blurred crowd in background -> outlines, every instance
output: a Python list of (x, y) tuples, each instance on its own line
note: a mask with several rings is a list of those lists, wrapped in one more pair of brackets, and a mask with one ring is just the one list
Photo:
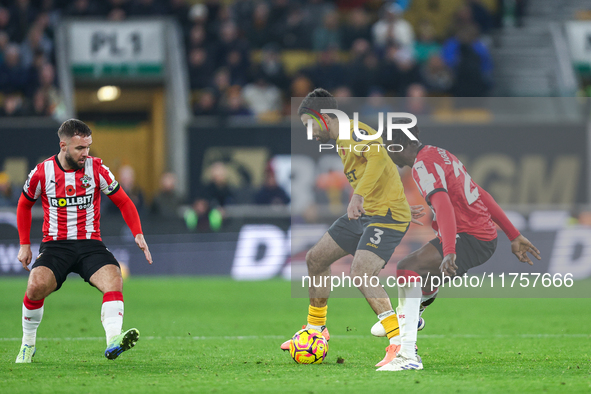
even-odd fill
[(190, 8), (189, 17), (185, 25), (187, 55), (195, 115), (231, 115), (254, 116), (261, 120), (272, 121), (290, 113), (289, 98), (304, 96), (316, 87), (321, 86), (342, 97), (391, 96), (482, 96), (487, 95), (492, 85), (492, 64), (486, 36), (498, 23), (499, 18), (479, 0), (467, 0), (460, 5), (444, 35), (438, 36), (432, 24), (425, 20), (414, 26), (403, 17), (410, 1), (389, 2), (304, 0), (300, 1), (273, 0), (269, 1), (239, 1), (224, 5), (213, 3), (197, 4)]
[[(275, 176), (275, 171), (270, 161), (266, 166), (263, 184), (259, 187), (251, 190), (248, 186), (238, 189), (231, 185), (228, 164), (221, 162), (214, 162), (205, 170), (210, 180), (203, 184), (198, 195), (190, 205), (183, 205), (187, 202), (177, 193), (177, 179), (175, 174), (170, 172), (164, 173), (161, 177), (159, 190), (152, 200), (151, 204), (147, 203), (143, 192), (136, 182), (134, 169), (128, 165), (123, 166), (119, 169), (117, 178), (122, 187), (130, 197), (136, 206), (140, 215), (145, 216), (149, 215), (160, 220), (174, 220), (179, 217), (183, 218), (188, 230), (200, 232), (220, 231), (225, 215), (225, 207), (234, 204), (248, 204), (272, 206), (286, 206), (291, 202), (288, 194), (278, 183)], [(118, 208), (105, 197), (102, 201), (104, 215), (120, 215)]]
[[(60, 116), (60, 102), (55, 67), (55, 32), (61, 17), (99, 17), (115, 21), (137, 16), (169, 15), (177, 19), (184, 33), (194, 115), (243, 115), (271, 121), (289, 113), (289, 97), (302, 97), (315, 87), (322, 86), (341, 96), (395, 95), (400, 96), (426, 95), (485, 96), (493, 83), (488, 33), (502, 25), (502, 0), (493, 3), (480, 0), (455, 1), (449, 5), (457, 9), (444, 32), (438, 32), (427, 19), (411, 24), (405, 18), (405, 13), (411, 5), (411, 0), (386, 2), (373, 0), (242, 0), (236, 1), (142, 0), (0, 0), (0, 94), (2, 116)], [(518, 17), (522, 14), (523, 6), (518, 6), (514, 12)], [(518, 5), (524, 4), (526, 0), (516, 0)]]
[(49, 116), (59, 111), (60, 101), (60, 96), (57, 90), (54, 51), (54, 33), (61, 14), (52, 1), (39, 1), (35, 4), (29, 0), (18, 0), (14, 1), (0, 1), (0, 89), (2, 104), (0, 111), (0, 116)]
[[(230, 181), (230, 172), (227, 164), (220, 161), (211, 164), (206, 170), (209, 180), (203, 184), (198, 195), (190, 204), (177, 192), (177, 176), (171, 172), (166, 172), (161, 176), (159, 190), (149, 203), (142, 188), (137, 184), (135, 170), (131, 165), (124, 165), (119, 168), (115, 175), (118, 182), (134, 203), (142, 217), (150, 217), (154, 219), (167, 221), (183, 219), (189, 231), (208, 232), (220, 230), (225, 216), (225, 207), (234, 204), (243, 204), (273, 206), (287, 206), (290, 202), (290, 197), (283, 187), (278, 184), (272, 162), (267, 163), (264, 172), (264, 179), (262, 185), (254, 188), (248, 185), (240, 188), (234, 187)], [(0, 175), (0, 208), (16, 208), (22, 190), (22, 185), (13, 183), (8, 172), (2, 171)], [(106, 197), (102, 197), (101, 202), (101, 211), (103, 216), (120, 217), (120, 210)]]

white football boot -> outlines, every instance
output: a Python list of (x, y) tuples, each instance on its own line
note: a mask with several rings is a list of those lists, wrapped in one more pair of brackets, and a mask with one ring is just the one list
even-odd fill
[(32, 359), (36, 352), (36, 347), (32, 345), (26, 345), (26, 344), (21, 346), (19, 353), (16, 359), (15, 363), (31, 363)]
[(392, 371), (415, 370), (423, 370), (423, 365), (421, 357), (417, 355), (415, 357), (417, 358), (407, 357), (399, 352), (396, 357), (392, 361), (385, 365), (377, 369), (377, 371)]

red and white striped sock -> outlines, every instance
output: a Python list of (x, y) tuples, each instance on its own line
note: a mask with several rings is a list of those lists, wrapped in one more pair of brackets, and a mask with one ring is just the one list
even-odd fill
[(123, 322), (124, 306), (123, 297), (121, 292), (114, 291), (105, 293), (103, 297), (103, 302), (101, 310), (101, 321), (105, 330), (107, 345), (114, 336), (121, 334)]
[(36, 333), (42, 319), (44, 309), (43, 305), (44, 303), (44, 299), (35, 301), (31, 301), (25, 293), (22, 311), (22, 325), (23, 331), (22, 344), (25, 345), (35, 346), (36, 340)]

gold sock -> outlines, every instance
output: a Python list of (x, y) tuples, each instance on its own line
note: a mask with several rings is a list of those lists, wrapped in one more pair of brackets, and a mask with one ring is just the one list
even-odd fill
[(381, 322), (386, 332), (388, 339), (392, 339), (391, 338), (396, 336), (400, 334), (399, 328), (399, 324), (398, 319), (396, 314), (393, 314), (383, 319)]
[(321, 307), (316, 307), (309, 305), (309, 311), (307, 319), (308, 324), (316, 326), (322, 326), (326, 325), (327, 306)]

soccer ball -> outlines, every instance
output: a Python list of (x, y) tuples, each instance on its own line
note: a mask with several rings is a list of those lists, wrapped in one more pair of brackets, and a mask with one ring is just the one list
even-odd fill
[(294, 360), (296, 362), (300, 364), (321, 364), (327, 355), (328, 347), (328, 343), (320, 331), (313, 329), (303, 329), (294, 334), (290, 343), (290, 354)]

